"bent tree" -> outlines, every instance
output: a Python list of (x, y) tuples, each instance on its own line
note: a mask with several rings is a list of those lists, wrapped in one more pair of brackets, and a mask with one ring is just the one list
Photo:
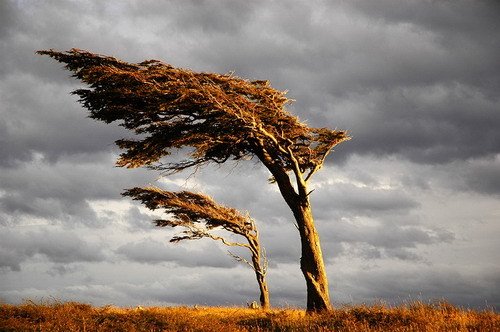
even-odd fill
[[(74, 90), (80, 101), (89, 111), (91, 118), (108, 123), (116, 121), (136, 134), (136, 139), (120, 139), (115, 143), (124, 151), (116, 162), (118, 166), (132, 168), (145, 166), (170, 174), (211, 163), (221, 164), (227, 161), (257, 158), (270, 172), (272, 181), (278, 185), (281, 194), (292, 212), (299, 230), (301, 245), (300, 267), (305, 278), (307, 290), (307, 311), (327, 310), (331, 307), (327, 278), (319, 238), (314, 221), (309, 196), (308, 184), (313, 174), (321, 168), (326, 158), (335, 146), (349, 138), (345, 131), (310, 127), (288, 112), (285, 107), (290, 101), (283, 92), (272, 88), (267, 80), (249, 81), (229, 74), (201, 73), (175, 67), (156, 60), (150, 60), (139, 63), (128, 63), (112, 57), (100, 55), (76, 49), (65, 52), (46, 50), (37, 53), (49, 56), (64, 64), (74, 77), (87, 84), (90, 88)], [(168, 162), (164, 159), (172, 152), (183, 148), (187, 151), (185, 160)]]
[[(260, 245), (259, 234), (254, 220), (247, 215), (245, 216), (235, 209), (223, 206), (215, 202), (209, 197), (205, 195), (184, 191), (177, 193), (162, 190), (154, 187), (140, 188), (136, 187), (125, 191), (122, 195), (131, 197), (135, 200), (141, 201), (150, 210), (163, 209), (170, 217), (166, 219), (158, 219), (154, 221), (155, 225), (161, 227), (181, 227), (186, 228), (182, 233), (173, 237), (169, 242), (178, 242), (184, 240), (194, 240), (204, 238), (209, 238), (219, 241), (228, 246), (236, 246), (248, 249), (251, 254), (251, 262), (230, 252), (230, 255), (238, 261), (246, 263), (254, 270), (260, 291), (260, 305), (264, 310), (270, 307), (268, 286), (266, 281), (267, 261), (263, 250)], [(212, 231), (221, 228), (233, 234), (242, 235), (248, 243), (232, 242), (219, 235), (215, 235)]]

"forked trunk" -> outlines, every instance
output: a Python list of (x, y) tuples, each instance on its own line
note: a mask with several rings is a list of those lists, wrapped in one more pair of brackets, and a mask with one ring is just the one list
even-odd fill
[(307, 190), (306, 182), (302, 177), (300, 170), (296, 171), (297, 186), (299, 190), (295, 191), (288, 175), (269, 155), (263, 153), (259, 157), (268, 168), (273, 176), (285, 201), (292, 211), (298, 226), (301, 242), (301, 253), (300, 266), (306, 281), (307, 293), (307, 312), (314, 312), (330, 310), (331, 306), (329, 294), (328, 281), (326, 274), (319, 237), (315, 226)]

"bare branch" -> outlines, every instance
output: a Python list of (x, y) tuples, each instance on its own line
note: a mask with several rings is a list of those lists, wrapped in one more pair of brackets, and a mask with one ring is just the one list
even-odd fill
[(244, 263), (251, 267), (254, 271), (258, 272), (253, 264), (244, 258), (231, 252), (232, 251), (228, 251), (228, 254), (236, 260), (236, 261)]

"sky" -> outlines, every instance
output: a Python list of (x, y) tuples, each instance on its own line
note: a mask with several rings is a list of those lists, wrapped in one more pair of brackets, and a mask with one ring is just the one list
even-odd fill
[(151, 220), (163, 214), (147, 210), (120, 194), (124, 189), (152, 184), (167, 190), (188, 190), (207, 193), (219, 202), (246, 211), (256, 220), (269, 261), (268, 279), (272, 306), (305, 307), (305, 282), (299, 268), (300, 240), (292, 216), (264, 167), (253, 161), (207, 167), (194, 174), (188, 172), (164, 178), (153, 171), (114, 167), (119, 151), (113, 141), (132, 135), (114, 124), (108, 125), (87, 118), (87, 112), (69, 92), (81, 87), (55, 60), (34, 53), (41, 49), (69, 50), (73, 47), (113, 56), (132, 63), (155, 58), (179, 67), (205, 72), (230, 73), (249, 79), (265, 79), (296, 101), (287, 109), (311, 126), (348, 130), (353, 139), (338, 146), (311, 181), (313, 210), (319, 231), (334, 305), (382, 302), (390, 304), (445, 299), (455, 305), (479, 309), (500, 307), (500, 36), (500, 4), (495, 1), (420, 1), (414, 0), (294, 1), (70, 1), (0, 0), (0, 302), (19, 303), (27, 299), (77, 301), (100, 305), (207, 305), (240, 306), (258, 299), (258, 287), (252, 270), (227, 255), (227, 247), (208, 239), (172, 244), (167, 241), (179, 231), (153, 227)]

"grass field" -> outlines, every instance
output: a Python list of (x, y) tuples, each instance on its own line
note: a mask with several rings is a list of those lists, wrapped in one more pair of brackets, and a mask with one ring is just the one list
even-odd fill
[(444, 302), (429, 304), (418, 302), (396, 307), (380, 305), (366, 306), (345, 306), (326, 313), (306, 315), (303, 310), (289, 309), (275, 309), (264, 311), (256, 309), (219, 307), (163, 307), (123, 308), (110, 306), (98, 307), (72, 302), (64, 303), (60, 302), (38, 303), (28, 301), (20, 305), (0, 304), (0, 331), (155, 331), (429, 331), (500, 331), (500, 314), (491, 310), (477, 311), (460, 309)]

